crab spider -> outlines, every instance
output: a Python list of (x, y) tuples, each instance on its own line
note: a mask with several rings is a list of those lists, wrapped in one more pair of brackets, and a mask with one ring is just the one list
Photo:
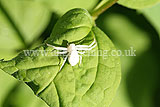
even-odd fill
[[(65, 57), (63, 62), (61, 66), (59, 71), (61, 70), (67, 60), (68, 57), (68, 60), (71, 65), (71, 66), (75, 66), (76, 64), (80, 62), (81, 65), (82, 57), (81, 55), (85, 53), (86, 50), (87, 51), (91, 50), (95, 47), (96, 47), (97, 44), (95, 38), (94, 41), (89, 45), (76, 45), (73, 43), (68, 45), (66, 49), (66, 47), (58, 47), (48, 44), (47, 45), (47, 46), (52, 47), (57, 50), (61, 51), (62, 52), (58, 52), (56, 53), (62, 55), (67, 54)], [(80, 52), (80, 51), (84, 51), (84, 52)]]

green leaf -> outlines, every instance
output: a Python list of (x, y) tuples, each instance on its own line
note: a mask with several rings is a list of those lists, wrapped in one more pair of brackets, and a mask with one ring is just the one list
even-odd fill
[[(23, 52), (13, 59), (8, 61), (0, 61), (0, 68), (4, 71), (18, 79), (24, 81), (34, 92), (38, 96), (46, 102), (49, 106), (54, 107), (73, 107), (71, 106), (78, 107), (102, 107), (109, 106), (112, 100), (119, 85), (120, 81), (120, 60), (118, 56), (110, 56), (112, 50), (116, 50), (110, 39), (98, 28), (93, 26), (93, 22), (88, 12), (83, 9), (77, 8), (72, 10), (71, 10), (61, 17), (55, 26), (53, 30), (52, 34), (45, 42), (45, 43), (38, 47), (33, 51), (26, 53)], [(59, 69), (61, 67), (63, 60), (62, 56), (57, 56), (53, 53), (54, 51), (53, 47), (49, 47), (45, 44), (48, 43), (57, 46), (67, 46), (65, 40), (71, 43), (80, 44), (84, 44), (89, 45), (95, 38), (97, 42), (97, 46), (91, 51), (86, 53), (82, 58), (82, 63), (75, 66), (71, 66), (67, 61), (60, 72)], [(110, 55), (105, 57), (98, 52), (99, 49), (103, 53), (106, 49)], [(42, 53), (45, 51), (46, 53)]]
[[(41, 34), (47, 26), (51, 16), (51, 12), (48, 11), (44, 6), (39, 3), (34, 2), (29, 0), (23, 0), (25, 1), (19, 0), (0, 0), (0, 59), (10, 59), (16, 56), (17, 54), (17, 50), (20, 49), (24, 48), (24, 46), (21, 40), (20, 39), (20, 35), (23, 36), (23, 37), (27, 44), (28, 44), (36, 38), (41, 35)], [(17, 82), (13, 77), (11, 77), (0, 70), (0, 107), (2, 107), (8, 96), (7, 95), (11, 93), (13, 88)], [(32, 101), (34, 100), (35, 102), (35, 97), (31, 97), (33, 98), (28, 98)], [(15, 99), (15, 97), (11, 99), (13, 99), (18, 102), (19, 99)], [(23, 102), (21, 98), (20, 97), (20, 101)], [(14, 105), (16, 103), (10, 103)], [(37, 100), (37, 102), (38, 104), (39, 100)], [(29, 93), (26, 94), (30, 95)], [(25, 90), (24, 93), (26, 93)], [(23, 95), (24, 96), (26, 97), (27, 96)]]
[(54, 44), (62, 45), (63, 40), (66, 40), (66, 38), (68, 42), (72, 42), (77, 41), (82, 39), (90, 32), (93, 25), (93, 22), (91, 18), (89, 12), (88, 14), (87, 10), (81, 9), (73, 9), (73, 10), (68, 12), (59, 19), (54, 28), (52, 34), (48, 40), (46, 42), (50, 43), (54, 42)]
[[(102, 50), (103, 52), (106, 50), (108, 50), (109, 57), (108, 55), (106, 58), (103, 56), (99, 56), (98, 59), (97, 73), (96, 76), (94, 83), (90, 89), (86, 94), (84, 98), (85, 102), (92, 104), (93, 107), (104, 107), (109, 106), (112, 101), (118, 86), (119, 86), (120, 80), (120, 61), (119, 57), (115, 56), (111, 56), (111, 51), (116, 49), (110, 40), (99, 28), (95, 27), (92, 28), (94, 29), (92, 29), (98, 43), (98, 50)], [(89, 104), (88, 106), (90, 106)]]
[(5, 99), (9, 92), (16, 83), (15, 79), (12, 77), (8, 75), (0, 69), (0, 87), (1, 85), (0, 92), (0, 107), (4, 107), (2, 106)]
[[(5, 96), (5, 100), (3, 101), (3, 105), (0, 107), (22, 107), (22, 105), (25, 105), (25, 107), (48, 107), (46, 103), (41, 100), (36, 96), (34, 94), (30, 88), (25, 86), (27, 85), (21, 82), (16, 81), (16, 85), (15, 83), (14, 87), (8, 89), (12, 91), (5, 91), (9, 93), (7, 94), (9, 95)], [(4, 81), (3, 83), (7, 81), (2, 80)], [(25, 103), (28, 102), (30, 103)]]
[(27, 42), (30, 42), (35, 38), (40, 35), (47, 25), (50, 19), (51, 13), (41, 4), (34, 1), (22, 0), (1, 0), (1, 3), (6, 11), (10, 16), (16, 25), (17, 27), (21, 32)]
[(0, 51), (0, 58), (7, 58), (5, 57), (14, 55), (14, 49), (19, 49), (17, 48), (23, 47), (23, 46), (20, 40), (19, 39), (17, 34), (15, 30), (14, 32), (14, 30), (6, 18), (1, 10), (0, 11), (0, 47), (1, 45), (0, 49), (1, 53)]
[(155, 28), (159, 34), (159, 38), (160, 36), (160, 19), (159, 21), (160, 17), (160, 13), (159, 15), (160, 8), (160, 4), (158, 4), (150, 8), (147, 8), (139, 11), (142, 12), (145, 16), (151, 23)]
[(0, 0), (0, 47), (1, 54), (0, 52), (0, 58), (9, 58), (15, 56), (17, 53), (15, 51), (24, 47), (23, 43), (25, 43), (21, 40), (21, 36), (23, 38), (27, 45), (31, 42), (36, 38), (41, 35), (41, 34), (44, 30), (48, 24), (49, 20), (50, 20), (51, 14), (42, 4), (33, 1), (23, 0)]
[(147, 8), (145, 7), (150, 7), (160, 2), (160, 0), (119, 0), (118, 3), (129, 8), (138, 9)]

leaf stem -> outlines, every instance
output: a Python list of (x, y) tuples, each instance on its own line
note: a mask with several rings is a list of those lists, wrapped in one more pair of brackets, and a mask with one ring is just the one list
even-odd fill
[[(92, 18), (95, 20), (97, 19), (100, 14), (101, 14), (106, 10), (116, 3), (118, 0), (109, 0), (106, 2), (105, 2), (102, 0), (95, 8), (91, 13)], [(104, 2), (104, 3), (103, 4), (103, 2)]]

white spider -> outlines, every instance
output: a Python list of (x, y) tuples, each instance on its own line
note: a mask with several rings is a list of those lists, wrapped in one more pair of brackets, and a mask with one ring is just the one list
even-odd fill
[[(75, 66), (80, 60), (80, 64), (81, 64), (82, 56), (81, 55), (84, 54), (86, 50), (87, 51), (91, 50), (95, 47), (96, 47), (97, 44), (95, 38), (94, 41), (89, 45), (76, 45), (73, 43), (68, 45), (66, 49), (66, 47), (58, 47), (48, 44), (47, 45), (47, 46), (52, 47), (57, 50), (62, 51), (57, 53), (60, 54), (67, 54), (65, 58), (64, 57), (64, 61), (61, 66), (59, 72), (61, 70), (65, 63), (68, 57), (68, 60), (71, 65), (71, 66)], [(78, 52), (80, 51), (84, 51), (84, 52)], [(81, 54), (80, 56), (79, 54), (80, 54)]]

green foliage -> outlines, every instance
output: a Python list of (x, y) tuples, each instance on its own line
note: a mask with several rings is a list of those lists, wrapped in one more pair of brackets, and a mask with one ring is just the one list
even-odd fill
[[(83, 106), (90, 107), (88, 106), (96, 107), (109, 106), (113, 98), (118, 86), (120, 82), (120, 60), (118, 56), (109, 56), (105, 59), (100, 53), (96, 52), (96, 56), (83, 56), (83, 60), (81, 65), (72, 67), (70, 64), (66, 63), (62, 70), (58, 72), (62, 62), (64, 61), (57, 56), (52, 56), (48, 55), (46, 56), (40, 54), (36, 56), (33, 52), (30, 56), (26, 56), (24, 52), (22, 52), (16, 57), (11, 60), (7, 61), (0, 61), (0, 68), (4, 71), (18, 79), (23, 81), (31, 87), (35, 94), (44, 100), (49, 106), (53, 107), (57, 107), (61, 106), (66, 107), (66, 106), (85, 107)], [(51, 36), (45, 42), (56, 45), (63, 45), (63, 40), (67, 40), (70, 43), (74, 42), (76, 44), (89, 44), (95, 38), (97, 42), (97, 48), (102, 51), (107, 50), (111, 55), (110, 51), (115, 49), (113, 44), (101, 30), (96, 27), (93, 27), (93, 22), (90, 15), (86, 10), (82, 9), (73, 9), (68, 12), (60, 18), (54, 28)], [(42, 51), (52, 52), (54, 49), (43, 44), (35, 49), (36, 52)]]
[(29, 44), (41, 34), (49, 22), (51, 15), (51, 13), (39, 3), (33, 2), (34, 1), (18, 0), (1, 0), (0, 3), (0, 38), (1, 36), (0, 43), (0, 44), (2, 47), (0, 47), (1, 54), (0, 52), (0, 58), (8, 58), (9, 60), (9, 56), (12, 56), (16, 54), (15, 51), (16, 50), (23, 48), (21, 47), (26, 47), (23, 45)]
[(127, 7), (135, 9), (140, 9), (155, 5), (156, 3), (160, 3), (160, 0), (119, 0), (118, 3)]
[(131, 46), (132, 47), (136, 50), (136, 56), (130, 57), (132, 56), (121, 56), (122, 78), (121, 83), (117, 92), (117, 94), (110, 107), (157, 107), (155, 106), (159, 104), (159, 97), (158, 97), (160, 94), (158, 93), (159, 87), (159, 79), (158, 81), (159, 75), (159, 52), (158, 52), (160, 48), (159, 45), (159, 40), (157, 32), (154, 29), (145, 18), (145, 17), (133, 10), (120, 6), (116, 5), (109, 11), (107, 11), (98, 18), (96, 22), (98, 27), (99, 27), (110, 36), (111, 39), (117, 48), (121, 50), (125, 55), (125, 49), (129, 50)]
[(36, 0), (34, 1), (42, 4), (51, 11), (61, 16), (62, 15), (71, 9), (76, 8), (84, 8), (88, 10), (94, 9), (92, 8), (97, 4), (99, 0)]
[[(160, 97), (159, 77), (160, 73), (159, 62), (159, 38), (160, 34), (159, 31), (160, 27), (159, 18), (159, 0), (119, 0), (115, 6), (111, 7), (118, 0), (37, 0), (0, 0), (0, 59), (5, 59), (0, 61), (0, 107), (47, 107), (49, 105), (56, 107), (60, 106), (91, 107), (105, 107), (110, 105), (110, 107), (156, 107), (160, 105), (159, 101)], [(136, 57), (126, 56), (121, 56), (122, 80), (115, 99), (114, 96), (120, 81), (120, 64), (119, 57), (113, 56), (85, 56), (87, 53), (83, 56), (82, 63), (73, 67), (67, 62), (61, 71), (58, 73), (63, 61), (63, 56), (53, 56), (53, 48), (46, 46), (47, 43), (57, 46), (67, 47), (66, 40), (71, 43), (89, 45), (95, 37), (98, 45), (90, 53), (98, 55), (101, 53), (93, 53), (99, 50), (109, 50), (107, 54), (111, 54), (111, 50), (114, 50), (115, 48), (111, 41), (112, 40), (116, 47), (123, 52), (131, 47), (136, 49)], [(26, 53), (22, 52), (18, 54), (22, 49), (34, 49), (36, 52), (30, 51)], [(78, 9), (70, 10), (74, 8), (85, 8), (83, 9)], [(92, 20), (97, 18), (96, 23)], [(87, 11), (91, 12), (92, 18), (90, 15)], [(58, 21), (56, 20), (61, 16), (62, 16)], [(44, 51), (48, 52), (46, 56)], [(22, 82), (16, 80), (18, 79), (22, 81)], [(137, 9), (136, 11), (131, 9)], [(104, 12), (107, 8), (108, 10)]]
[(147, 8), (139, 11), (142, 12), (150, 22), (151, 24), (152, 22), (152, 24), (155, 28), (159, 34), (159, 38), (160, 36), (160, 19), (159, 21), (160, 17), (160, 13), (159, 15), (160, 8), (160, 4), (158, 4), (150, 8)]
[(80, 9), (73, 9), (73, 10), (68, 12), (60, 18), (56, 24), (50, 37), (46, 42), (58, 45), (62, 45), (63, 40), (67, 40), (69, 43), (72, 42), (77, 41), (82, 39), (90, 32), (93, 25), (93, 22), (90, 15), (86, 10)]

